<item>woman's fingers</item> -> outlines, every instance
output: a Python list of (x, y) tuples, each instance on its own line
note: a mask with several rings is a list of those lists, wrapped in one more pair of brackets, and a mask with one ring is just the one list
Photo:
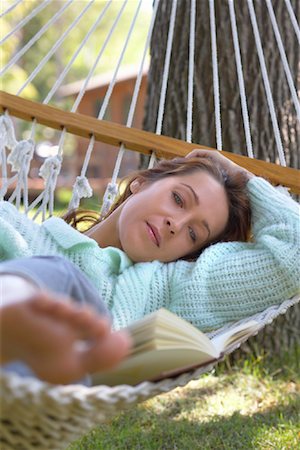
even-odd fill
[(253, 174), (235, 163), (229, 159), (224, 156), (221, 151), (215, 150), (195, 149), (189, 153), (185, 158), (196, 158), (198, 157), (205, 158), (207, 157), (219, 164), (229, 175), (234, 175), (237, 173), (242, 173), (248, 177), (246, 178), (250, 178)]
[(195, 149), (189, 153), (186, 157), (186, 158), (207, 157), (213, 160), (217, 161), (221, 164), (227, 166), (235, 166), (240, 167), (234, 163), (223, 155), (221, 151), (215, 150), (197, 149)]
[(231, 170), (236, 169), (241, 170), (241, 167), (234, 163), (230, 160), (221, 154), (221, 152), (217, 150), (209, 150), (195, 149), (187, 155), (186, 154), (186, 158), (198, 158), (196, 157), (205, 158), (209, 158), (213, 161), (217, 162), (223, 169), (227, 170)]
[(208, 157), (206, 156), (213, 157), (214, 153), (219, 153), (218, 151), (214, 150), (199, 149), (195, 149), (186, 155), (186, 158), (204, 157)]

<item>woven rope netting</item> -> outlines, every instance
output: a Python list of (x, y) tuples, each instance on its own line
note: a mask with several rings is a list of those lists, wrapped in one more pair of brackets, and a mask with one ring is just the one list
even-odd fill
[[(273, 181), (287, 186), (294, 192), (299, 193), (299, 178), (295, 171), (287, 168), (298, 139), (300, 109), (297, 91), (298, 63), (290, 60), (288, 52), (290, 41), (284, 37), (287, 28), (299, 47), (300, 34), (296, 16), (298, 2), (244, 1), (243, 8), (246, 12), (244, 29), (238, 3), (230, 0), (222, 2), (189, 0), (159, 1), (86, 1), (66, 0), (58, 2), (48, 0), (28, 2), (20, 0), (1, 2), (1, 42), (3, 58), (0, 74), (5, 93), (1, 93), (0, 104), (3, 114), (0, 120), (1, 144), (0, 150), (1, 172), (0, 196), (13, 202), (35, 217), (45, 218), (54, 211), (55, 189), (61, 182), (74, 185), (69, 208), (78, 207), (82, 198), (90, 197), (93, 191), (89, 178), (89, 163), (99, 155), (98, 140), (114, 146), (115, 165), (103, 199), (102, 212), (106, 212), (115, 196), (120, 173), (125, 175), (122, 166), (134, 149), (151, 155), (149, 165), (154, 165), (156, 157), (182, 155), (194, 148), (193, 142), (203, 143), (197, 133), (198, 125), (204, 121), (205, 129), (214, 128), (210, 138), (205, 138), (205, 145), (222, 150), (226, 132), (224, 106), (226, 100), (226, 68), (235, 74), (235, 95), (227, 111), (241, 122), (246, 159), (237, 159), (243, 165), (247, 159), (250, 170), (266, 172)], [(156, 383), (145, 382), (137, 386), (101, 386), (90, 388), (79, 386), (56, 387), (34, 380), (22, 379), (17, 376), (1, 375), (4, 396), (1, 403), (3, 448), (36, 448), (59, 449), (97, 423), (142, 400), (181, 385), (211, 369), (211, 365)], [(261, 154), (261, 142), (269, 139), (250, 122), (258, 107), (253, 100), (254, 91), (261, 92), (260, 99), (265, 106), (274, 145), (273, 163), (278, 163), (283, 169), (277, 173), (274, 167), (256, 163), (253, 157)], [(102, 125), (102, 120), (109, 120), (117, 87), (129, 78), (134, 80), (123, 116), (119, 123), (127, 127)], [(151, 107), (151, 117), (146, 116), (145, 125), (154, 135), (131, 130), (137, 119), (136, 114), (144, 77), (149, 65), (148, 111)], [(243, 33), (246, 27), (253, 44), (250, 55), (255, 54), (257, 71), (253, 91), (249, 91), (245, 54), (245, 37)], [(164, 14), (168, 14), (163, 39), (164, 50), (159, 71), (153, 68), (157, 58), (155, 46), (155, 31)], [(300, 299), (294, 298), (264, 312), (255, 318), (264, 326)], [(78, 135), (85, 137), (85, 149), (80, 172), (69, 174)], [(188, 25), (182, 40), (187, 42), (184, 63), (178, 64), (182, 49), (175, 46), (183, 8), (189, 13), (185, 15)], [(221, 33), (230, 37), (232, 49), (231, 60), (232, 68), (222, 66), (223, 57), (220, 45)], [(76, 121), (76, 115), (83, 107), (87, 93), (95, 92), (93, 107), (89, 110), (96, 120), (90, 121), (83, 117)], [(269, 78), (275, 57), (280, 64), (282, 90), (274, 92)], [(178, 124), (176, 137), (183, 140), (176, 142), (164, 138), (172, 124), (177, 124), (173, 111), (186, 117)], [(210, 63), (200, 67), (199, 40), (209, 47)], [(288, 110), (284, 116), (285, 123), (295, 123), (288, 133), (277, 116), (280, 106), (288, 102)], [(30, 183), (37, 174), (43, 181), (43, 188), (37, 195), (30, 195)], [(211, 81), (210, 101), (203, 114), (203, 87), (208, 77)], [(262, 24), (272, 30), (273, 42), (265, 41), (261, 28)], [(173, 79), (178, 71), (182, 73), (175, 95)], [(40, 144), (47, 141), (48, 155), (42, 154)], [(225, 31), (219, 23), (221, 15), (229, 25)], [(129, 170), (136, 168), (140, 160), (136, 157)], [(204, 10), (203, 23), (199, 22), (199, 9)], [(66, 114), (60, 116), (50, 107), (55, 107)], [(35, 99), (36, 104), (27, 103), (28, 98)], [(284, 24), (276, 19), (284, 16)], [(105, 94), (99, 88), (105, 84)], [(133, 62), (132, 54), (139, 56)]]

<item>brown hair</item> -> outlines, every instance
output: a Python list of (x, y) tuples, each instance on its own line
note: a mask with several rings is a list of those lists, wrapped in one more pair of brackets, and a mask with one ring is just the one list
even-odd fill
[[(89, 229), (107, 217), (127, 199), (131, 194), (130, 185), (132, 181), (138, 178), (146, 182), (153, 182), (171, 176), (190, 174), (200, 170), (207, 172), (223, 186), (227, 195), (229, 211), (229, 218), (226, 227), (222, 232), (214, 241), (209, 243), (207, 246), (217, 242), (240, 241), (248, 241), (250, 236), (251, 215), (250, 202), (246, 190), (247, 178), (242, 171), (229, 176), (226, 171), (223, 170), (220, 165), (208, 157), (198, 158), (177, 158), (170, 160), (162, 160), (153, 168), (138, 171), (123, 179), (120, 186), (124, 185), (124, 188), (106, 216), (101, 220), (99, 214), (93, 211), (81, 210), (76, 209), (68, 213), (63, 217), (65, 221), (75, 228), (83, 223), (88, 225), (85, 230)], [(205, 248), (202, 248), (195, 253), (181, 258), (187, 260), (195, 260)]]

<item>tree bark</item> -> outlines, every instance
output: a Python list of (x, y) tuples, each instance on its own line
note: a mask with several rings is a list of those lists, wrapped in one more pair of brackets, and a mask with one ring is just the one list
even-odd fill
[[(275, 162), (278, 158), (275, 141), (257, 54), (247, 2), (235, 2), (236, 16), (251, 127), (251, 132), (255, 157)], [(241, 109), (228, 4), (223, 0), (216, 0), (215, 3), (222, 128), (223, 149), (247, 155)], [(292, 167), (299, 167), (299, 155), (298, 151), (300, 139), (295, 110), (278, 50), (265, 2), (261, 0), (254, 3), (278, 121), (284, 148), (287, 154), (287, 164)], [(211, 45), (208, 1), (198, 0), (196, 4), (196, 28), (193, 121), (193, 141), (205, 145), (216, 147), (214, 105), (212, 78)], [(178, 0), (176, 19), (162, 134), (168, 135), (182, 139), (186, 137), (186, 108), (188, 77), (190, 0)], [(146, 130), (155, 131), (165, 55), (172, 0), (161, 0), (154, 29), (151, 48), (151, 64), (148, 77), (149, 83), (147, 104), (144, 125)], [(292, 73), (295, 86), (299, 85), (299, 62), (298, 43), (284, 1), (278, 0), (274, 2), (274, 9)], [(299, 2), (293, 0), (294, 11), (299, 12)]]
[[(278, 155), (258, 57), (247, 2), (247, 0), (235, 2), (235, 8), (241, 55), (249, 115), (254, 157), (278, 163)], [(247, 155), (246, 144), (242, 115), (228, 3), (223, 0), (215, 0), (218, 59), (223, 149), (237, 153)], [(300, 134), (299, 124), (275, 38), (266, 3), (261, 0), (255, 0), (254, 4), (279, 128), (288, 166), (299, 168), (300, 158), (299, 154)], [(206, 146), (216, 147), (210, 28), (209, 2), (205, 0), (197, 0), (196, 5), (196, 29), (192, 141)], [(162, 134), (186, 140), (186, 128), (189, 46), (190, 0), (178, 0), (163, 125)], [(151, 63), (148, 78), (148, 92), (144, 128), (155, 132), (156, 126), (171, 9), (173, 2), (169, 0), (160, 0), (151, 45)], [(300, 318), (300, 306), (298, 305), (276, 320), (273, 326), (269, 326), (253, 341), (252, 350), (258, 342), (277, 355), (279, 350), (290, 348), (299, 342)], [(299, 49), (297, 39), (285, 3), (280, 0), (276, 0), (272, 2), (295, 86), (299, 90)], [(294, 13), (299, 16), (300, 4), (298, 0), (292, 0)]]

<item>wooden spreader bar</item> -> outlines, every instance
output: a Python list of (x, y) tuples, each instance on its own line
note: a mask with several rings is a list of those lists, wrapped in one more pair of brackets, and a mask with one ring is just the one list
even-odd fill
[[(171, 158), (177, 156), (184, 156), (195, 148), (199, 148), (215, 150), (195, 143), (188, 143), (180, 140), (165, 136), (159, 135), (149, 132), (128, 127), (114, 123), (97, 119), (92, 117), (77, 113), (65, 112), (55, 107), (41, 104), (28, 100), (0, 91), (0, 112), (7, 110), (13, 116), (29, 121), (35, 119), (39, 123), (54, 129), (62, 129), (65, 127), (69, 133), (87, 138), (94, 136), (96, 140), (115, 146), (123, 144), (126, 148), (150, 155), (153, 150), (158, 158)], [(243, 156), (225, 151), (221, 153), (231, 160), (255, 174), (266, 178), (274, 184), (280, 184), (289, 188), (293, 193), (300, 194), (300, 171), (296, 169), (280, 166), (276, 164)]]

